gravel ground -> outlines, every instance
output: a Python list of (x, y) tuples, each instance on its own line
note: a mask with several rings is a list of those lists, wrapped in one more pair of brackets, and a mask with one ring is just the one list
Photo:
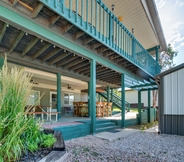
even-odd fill
[(124, 138), (120, 138), (116, 140), (112, 141), (105, 140), (95, 137), (91, 135), (84, 137), (79, 138), (70, 140), (65, 142), (68, 156), (65, 160), (67, 162), (125, 162), (179, 162), (177, 161), (184, 162), (184, 136), (164, 135), (165, 134), (159, 135), (155, 133), (147, 132), (141, 132), (141, 131)]

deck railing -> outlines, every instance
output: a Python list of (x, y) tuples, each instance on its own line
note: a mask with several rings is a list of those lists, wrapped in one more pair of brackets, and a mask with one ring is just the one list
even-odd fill
[(160, 67), (158, 63), (153, 58), (149, 53), (140, 43), (128, 29), (124, 26), (107, 6), (100, 0), (38, 0), (40, 1), (63, 17), (76, 26), (85, 32), (89, 35), (103, 44), (117, 53), (149, 74), (149, 75), (154, 76), (160, 72)]

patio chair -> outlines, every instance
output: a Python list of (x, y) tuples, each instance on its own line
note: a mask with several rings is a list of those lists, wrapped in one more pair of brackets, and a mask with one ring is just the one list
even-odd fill
[(72, 111), (71, 107), (64, 107), (65, 116), (66, 115), (72, 115)]

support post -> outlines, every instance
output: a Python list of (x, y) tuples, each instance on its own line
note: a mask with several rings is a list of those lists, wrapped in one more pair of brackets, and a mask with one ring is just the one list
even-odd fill
[(59, 73), (57, 73), (57, 112), (59, 112), (58, 117), (59, 120), (61, 117), (61, 74)]
[(110, 87), (108, 85), (107, 90), (107, 102), (110, 102)]
[(121, 116), (121, 127), (124, 128), (125, 128), (125, 87), (124, 78), (124, 74), (122, 74), (121, 77), (121, 111), (122, 109)]
[(156, 54), (156, 60), (158, 63), (159, 59), (159, 53), (158, 49), (159, 49), (157, 46), (155, 50)]
[(5, 56), (5, 54), (4, 53), (0, 53), (0, 68), (1, 70), (4, 64)]
[(96, 62), (95, 60), (91, 60), (90, 65), (90, 107), (91, 123), (91, 133), (94, 134), (95, 134), (96, 130), (96, 94), (95, 96), (96, 92)]
[(135, 48), (136, 46), (134, 38), (132, 38), (132, 57), (134, 61), (135, 59)]
[(88, 80), (88, 117), (90, 117), (90, 82)]
[(138, 117), (139, 115), (138, 119), (138, 123), (140, 126), (141, 122), (141, 91), (139, 89), (138, 94)]
[(149, 124), (151, 120), (150, 119), (151, 106), (150, 97), (150, 90), (148, 90), (148, 122)]
[(111, 89), (111, 101), (113, 104), (113, 97), (114, 93), (113, 95), (114, 92), (112, 87)]

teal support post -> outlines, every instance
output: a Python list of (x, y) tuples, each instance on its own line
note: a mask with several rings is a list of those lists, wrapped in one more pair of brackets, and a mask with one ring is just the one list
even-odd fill
[(138, 123), (140, 126), (141, 122), (141, 91), (139, 89), (138, 94)]
[(136, 46), (134, 38), (132, 38), (132, 58), (135, 59), (135, 48)]
[(113, 102), (114, 89), (112, 87), (111, 90), (111, 102)]
[(90, 117), (90, 82), (88, 82), (88, 117)]
[(148, 122), (149, 124), (151, 120), (150, 119), (151, 106), (150, 95), (150, 90), (148, 90)]
[(156, 60), (158, 63), (159, 59), (159, 51), (158, 50), (159, 48), (157, 46), (156, 51)]
[(91, 133), (94, 134), (95, 134), (96, 130), (96, 62), (95, 60), (91, 60), (90, 65), (90, 107), (91, 123)]
[(0, 68), (1, 70), (4, 64), (5, 56), (5, 54), (4, 53), (0, 53)]
[(60, 73), (57, 73), (57, 112), (60, 112), (58, 115), (58, 119), (62, 118), (61, 117), (61, 75)]
[(110, 87), (108, 85), (107, 90), (107, 102), (110, 102)]
[(125, 128), (125, 83), (124, 74), (122, 74), (121, 77), (121, 111), (122, 109), (121, 116), (121, 127), (124, 128)]

